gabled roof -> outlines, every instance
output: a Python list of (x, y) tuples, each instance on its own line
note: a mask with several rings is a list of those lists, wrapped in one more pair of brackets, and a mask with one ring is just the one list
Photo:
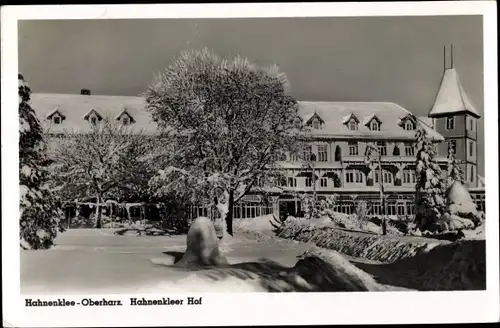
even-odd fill
[(443, 115), (451, 113), (468, 112), (479, 119), (480, 115), (471, 102), (466, 94), (460, 81), (459, 76), (455, 68), (451, 68), (445, 70), (435, 101), (428, 115), (430, 117)]
[[(157, 133), (157, 124), (153, 122), (151, 116), (145, 109), (145, 99), (141, 97), (117, 96), (93, 95), (67, 94), (33, 93), (31, 96), (31, 105), (38, 117), (44, 129), (53, 133), (63, 133), (66, 131), (76, 133), (87, 133), (91, 131), (92, 127), (84, 118), (93, 108), (104, 118), (114, 119), (126, 109), (130, 116), (132, 116), (136, 123), (130, 128), (133, 130), (140, 130), (145, 133), (153, 134)], [(45, 119), (46, 115), (54, 110), (54, 108), (58, 108), (59, 113), (67, 117), (62, 124), (55, 125)]]
[(128, 116), (131, 123), (135, 123), (135, 120), (130, 114), (127, 110), (126, 108), (124, 109), (117, 115), (115, 119), (117, 120), (121, 120), (121, 118), (125, 115), (127, 115)]
[(371, 124), (370, 123), (374, 118), (379, 124), (383, 122), (378, 118), (376, 114), (373, 114), (365, 117), (364, 116), (363, 123), (365, 125)]
[(56, 107), (53, 111), (49, 112), (46, 117), (49, 120), (51, 120), (54, 115), (57, 114), (63, 119), (61, 120), (65, 120), (66, 118), (66, 116), (60, 112), (59, 107)]
[(351, 119), (353, 119), (358, 123), (360, 122), (356, 115), (353, 113), (351, 113), (347, 115), (342, 118), (342, 120), (343, 124), (344, 124), (348, 123)]
[[(325, 122), (321, 130), (314, 130), (310, 132), (313, 136), (344, 138), (363, 138), (398, 139), (415, 140), (415, 131), (410, 131), (404, 130), (400, 125), (400, 119), (413, 114), (397, 104), (389, 102), (321, 102), (299, 101), (299, 114), (303, 117), (307, 114), (317, 112), (322, 117)], [(383, 122), (379, 131), (372, 131), (366, 126), (360, 125), (358, 129), (354, 131), (346, 129), (344, 125), (351, 117), (368, 117), (376, 113), (377, 118)], [(436, 131), (426, 124), (422, 125), (432, 139), (441, 141), (445, 139)]]
[(324, 123), (324, 121), (317, 112), (312, 112), (314, 113), (309, 113), (303, 116), (303, 122), (306, 124), (310, 122), (313, 118), (315, 118), (319, 119), (321, 123)]
[(103, 120), (101, 119), (103, 118), (93, 107), (90, 111), (85, 114), (83, 118), (86, 120), (88, 120), (88, 119), (91, 115), (95, 115), (99, 120)]

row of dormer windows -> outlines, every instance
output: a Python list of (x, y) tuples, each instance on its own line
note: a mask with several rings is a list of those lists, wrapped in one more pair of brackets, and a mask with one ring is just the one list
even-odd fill
[[(123, 125), (129, 125), (135, 122), (134, 120), (128, 112), (124, 111), (115, 119)], [(65, 115), (64, 117), (58, 110), (46, 118), (54, 124), (57, 125), (61, 125), (65, 119)], [(83, 120), (87, 120), (90, 124), (95, 125), (103, 118), (94, 111), (85, 116)]]
[[(299, 129), (304, 122), (307, 126), (311, 127), (316, 130), (322, 129), (324, 122), (318, 114), (314, 113), (310, 119), (305, 122), (298, 118), (295, 122), (295, 126)], [(358, 131), (360, 122), (357, 117), (353, 113), (344, 119), (344, 124), (349, 130), (354, 131)], [(367, 126), (370, 131), (381, 131), (382, 121), (375, 115), (372, 116), (365, 125)], [(401, 120), (400, 126), (405, 130), (412, 131), (416, 129), (416, 120), (408, 116)]]

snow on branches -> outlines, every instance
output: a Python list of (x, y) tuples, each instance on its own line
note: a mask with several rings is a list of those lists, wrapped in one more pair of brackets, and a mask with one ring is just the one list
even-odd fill
[(54, 194), (49, 184), (51, 177), (48, 168), (51, 162), (47, 155), (47, 147), (43, 136), (42, 129), (34, 111), (29, 104), (31, 91), (29, 87), (25, 82), (23, 76), (19, 74), (18, 78), (19, 84), (18, 90), (19, 96), (19, 114), (20, 126), (19, 159), (20, 197), (20, 239), (22, 248), (43, 249), (50, 248), (58, 231), (65, 231), (60, 221), (62, 214), (59, 208), (60, 203)]
[(435, 147), (433, 143), (428, 137), (425, 129), (419, 128), (416, 133), (417, 149), (418, 149), (416, 163), (416, 175), (417, 179), (416, 186), (416, 220), (419, 222), (421, 230), (435, 223), (439, 217), (443, 214), (445, 207), (445, 199), (444, 195), (446, 188), (446, 184), (443, 178), (442, 172), (435, 158), (436, 154)]
[(261, 68), (239, 56), (230, 60), (219, 57), (208, 49), (183, 52), (163, 73), (157, 75), (146, 92), (146, 106), (159, 126), (168, 134), (169, 141), (174, 145), (165, 167), (174, 167), (178, 169), (167, 169), (155, 179), (157, 184), (162, 180), (168, 184), (168, 188), (176, 188), (177, 192), (189, 193), (194, 198), (204, 197), (210, 199), (210, 189), (222, 189), (227, 196), (226, 200), (229, 207), (243, 197), (258, 181), (265, 182), (279, 170), (274, 170), (276, 154), (286, 151), (293, 150), (301, 133), (293, 123), (298, 114), (297, 102), (290, 94), (290, 87), (285, 75), (275, 66), (268, 69)]

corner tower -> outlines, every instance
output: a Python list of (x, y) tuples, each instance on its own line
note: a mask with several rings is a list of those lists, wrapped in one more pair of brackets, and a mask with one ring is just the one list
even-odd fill
[(436, 96), (435, 101), (428, 115), (432, 119), (435, 129), (445, 138), (445, 142), (439, 146), (438, 152), (440, 156), (447, 156), (449, 146), (454, 148), (456, 159), (462, 162), (461, 166), (464, 173), (464, 182), (467, 187), (474, 187), (478, 186), (477, 155), (477, 128), (480, 115), (471, 102), (466, 94), (460, 81), (458, 73), (453, 62), (453, 46), (451, 46), (449, 55), (450, 59), (449, 64), (447, 62), (447, 47), (444, 48), (444, 72), (438, 92)]

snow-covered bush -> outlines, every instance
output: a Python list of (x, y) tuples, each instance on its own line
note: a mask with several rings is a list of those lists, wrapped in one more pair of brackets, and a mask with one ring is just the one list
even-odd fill
[(51, 162), (47, 155), (47, 146), (44, 139), (41, 125), (29, 103), (31, 91), (29, 87), (25, 82), (23, 76), (19, 74), (18, 78), (19, 82), (18, 92), (19, 96), (19, 115), (20, 125), (19, 158), (20, 198), (20, 232), (21, 248), (44, 249), (51, 247), (58, 231), (63, 232), (64, 228), (61, 221), (63, 214), (60, 208), (60, 202), (54, 194), (52, 189), (50, 172), (48, 168)]

